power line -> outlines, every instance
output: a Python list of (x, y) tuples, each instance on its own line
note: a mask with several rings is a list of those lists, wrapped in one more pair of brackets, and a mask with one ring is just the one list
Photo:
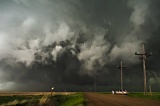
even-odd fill
[(145, 66), (146, 62), (145, 64), (146, 59), (152, 55), (152, 53), (149, 53), (149, 55), (146, 51), (145, 53), (144, 45), (143, 43), (142, 48), (142, 53), (139, 53), (135, 52), (135, 55), (140, 55), (142, 57), (138, 58), (143, 62), (143, 64), (144, 78), (144, 94), (145, 96), (147, 91), (146, 78), (146, 64)]
[(122, 65), (122, 61), (121, 60), (121, 65), (116, 67), (119, 68), (121, 72), (121, 90), (123, 90), (123, 72), (122, 72), (124, 67), (125, 68), (127, 67)]

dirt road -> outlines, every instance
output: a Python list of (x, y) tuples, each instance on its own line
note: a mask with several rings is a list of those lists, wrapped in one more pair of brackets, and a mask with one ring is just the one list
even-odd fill
[(84, 95), (87, 100), (87, 106), (160, 106), (160, 101), (144, 99), (140, 98), (129, 97), (125, 95), (120, 95), (106, 94), (90, 93), (84, 93)]

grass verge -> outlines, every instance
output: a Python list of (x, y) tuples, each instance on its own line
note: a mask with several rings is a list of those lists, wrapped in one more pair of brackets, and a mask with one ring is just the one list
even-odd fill
[(57, 95), (53, 97), (56, 103), (55, 105), (60, 106), (85, 106), (86, 103), (84, 97), (83, 98), (83, 93), (74, 93), (76, 94), (66, 95)]
[(145, 95), (141, 92), (132, 92), (127, 95), (127, 96), (141, 98), (148, 99), (159, 100), (160, 102), (160, 92), (153, 92), (151, 96), (150, 94)]

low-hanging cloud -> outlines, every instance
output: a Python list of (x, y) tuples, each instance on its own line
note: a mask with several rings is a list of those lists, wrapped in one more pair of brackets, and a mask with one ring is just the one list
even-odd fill
[[(138, 63), (137, 57), (134, 56), (134, 52), (138, 51), (141, 52), (141, 44), (146, 43), (152, 37), (152, 33), (158, 28), (158, 24), (154, 21), (152, 21), (155, 17), (153, 14), (152, 6), (155, 5), (151, 0), (122, 0), (118, 1), (112, 0), (106, 0), (98, 1), (94, 0), (91, 2), (88, 0), (84, 1), (74, 0), (32, 0), (7, 0), (0, 3), (0, 15), (1, 13), (0, 22), (0, 65), (1, 81), (0, 86), (5, 86), (0, 88), (0, 90), (8, 90), (9, 86), (15, 86), (10, 90), (21, 88), (24, 90), (33, 90), (29, 85), (34, 85), (37, 90), (43, 89), (48, 90), (53, 83), (58, 86), (69, 84), (82, 85), (92, 84), (97, 81), (97, 83), (113, 85), (109, 81), (104, 79), (108, 76), (108, 79), (114, 79), (109, 75), (115, 75), (113, 71), (111, 71), (118, 59), (124, 60), (129, 63), (135, 65)], [(101, 76), (100, 80), (96, 80), (97, 76)], [(157, 27), (149, 28), (150, 25), (154, 25)], [(117, 77), (114, 82), (118, 81)], [(19, 73), (18, 76), (14, 74)], [(2, 77), (7, 75), (9, 77)]]

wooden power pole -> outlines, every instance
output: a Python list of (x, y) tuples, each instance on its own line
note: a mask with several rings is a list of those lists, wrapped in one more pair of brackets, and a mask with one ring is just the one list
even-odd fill
[(122, 65), (122, 61), (121, 60), (121, 65), (116, 67), (119, 68), (121, 72), (121, 90), (123, 90), (123, 72), (122, 72), (124, 67), (125, 68), (127, 67)]
[(94, 86), (94, 90), (96, 93), (96, 88), (97, 86), (95, 81)]
[(142, 53), (138, 54), (136, 51), (135, 55), (140, 55), (142, 56), (138, 59), (142, 60), (143, 64), (143, 68), (144, 76), (144, 95), (146, 95), (147, 89), (146, 81), (147, 83), (146, 78), (146, 67), (145, 62), (148, 57), (152, 55), (152, 53), (147, 54), (145, 51), (144, 47), (144, 43), (142, 46)]

